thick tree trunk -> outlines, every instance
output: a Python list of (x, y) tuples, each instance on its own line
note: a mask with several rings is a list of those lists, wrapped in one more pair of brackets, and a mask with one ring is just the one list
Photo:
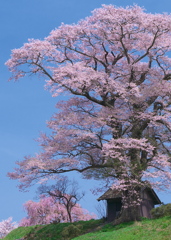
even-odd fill
[(128, 186), (128, 190), (122, 192), (122, 206), (120, 214), (118, 218), (114, 220), (114, 224), (116, 225), (124, 222), (137, 221), (139, 221), (141, 218), (140, 203), (141, 205), (141, 192), (140, 187), (135, 187), (134, 189), (131, 185), (129, 188)]
[(112, 224), (117, 225), (121, 223), (133, 221), (140, 221), (141, 218), (140, 213), (140, 206), (133, 206), (126, 208), (122, 208), (121, 213), (119, 217), (112, 222), (114, 223)]

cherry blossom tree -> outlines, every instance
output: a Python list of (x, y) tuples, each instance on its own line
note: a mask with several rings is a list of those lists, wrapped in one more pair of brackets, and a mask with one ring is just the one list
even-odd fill
[(68, 216), (69, 221), (71, 222), (73, 221), (72, 218), (74, 215), (75, 207), (77, 207), (77, 203), (83, 198), (84, 194), (84, 192), (81, 193), (81, 195), (78, 191), (79, 187), (77, 182), (73, 180), (73, 181), (68, 180), (68, 178), (63, 178), (56, 182), (55, 185), (48, 185), (42, 184), (38, 189), (39, 194), (46, 196), (49, 196), (53, 197), (55, 201), (60, 203), (65, 209)]
[(18, 179), (21, 183), (21, 187), (28, 187), (39, 179), (57, 176), (74, 171), (80, 173), (86, 178), (94, 178), (104, 181), (104, 186), (110, 185), (112, 189), (117, 189), (122, 195), (123, 209), (128, 209), (127, 214), (134, 219), (138, 218), (134, 212), (134, 217), (131, 213), (140, 202), (139, 192), (142, 187), (158, 188), (162, 190), (170, 188), (171, 178), (171, 161), (170, 157), (171, 149), (170, 141), (171, 137), (171, 60), (170, 56), (171, 46), (171, 16), (167, 14), (153, 14), (147, 13), (139, 6), (133, 6), (125, 8), (108, 5), (104, 5), (100, 9), (95, 9), (91, 16), (72, 25), (62, 24), (59, 28), (52, 31), (43, 41), (31, 39), (22, 48), (12, 50), (11, 59), (6, 63), (12, 73), (12, 78), (16, 80), (28, 74), (38, 75), (46, 80), (46, 88), (50, 90), (54, 97), (65, 93), (69, 100), (58, 102), (57, 107), (58, 111), (47, 124), (52, 131), (52, 135), (41, 134), (39, 141), (43, 151), (33, 157), (26, 157), (23, 161), (16, 163), (20, 166), (8, 175), (13, 179)]
[(0, 238), (3, 238), (14, 229), (18, 227), (16, 226), (18, 226), (16, 222), (12, 222), (12, 217), (9, 217), (9, 218), (0, 222)]
[[(70, 220), (66, 208), (61, 202), (56, 200), (53, 196), (47, 197), (42, 195), (39, 202), (35, 202), (31, 200), (27, 201), (24, 205), (24, 209), (25, 209), (27, 213), (27, 217), (22, 219), (19, 224), (21, 226), (42, 225), (52, 223), (65, 222), (69, 222)], [(89, 220), (95, 218), (96, 218), (95, 214), (90, 214), (87, 210), (82, 208), (77, 202), (72, 209), (71, 213), (71, 217), (73, 222), (81, 220)]]

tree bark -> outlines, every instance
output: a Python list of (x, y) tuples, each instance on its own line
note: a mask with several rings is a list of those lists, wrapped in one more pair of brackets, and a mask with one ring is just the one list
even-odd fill
[(121, 213), (119, 217), (120, 218), (118, 218), (113, 221), (113, 225), (117, 225), (125, 222), (138, 221), (140, 221), (141, 218), (140, 213), (140, 206), (133, 206), (126, 208), (122, 208)]

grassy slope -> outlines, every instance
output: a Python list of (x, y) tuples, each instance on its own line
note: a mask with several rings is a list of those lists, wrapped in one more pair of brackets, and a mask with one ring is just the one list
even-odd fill
[(121, 224), (115, 227), (110, 224), (100, 225), (103, 223), (99, 220), (94, 220), (83, 222), (74, 223), (74, 225), (81, 229), (81, 233), (83, 234), (86, 232), (94, 231), (91, 233), (89, 233), (76, 238), (63, 238), (61, 232), (69, 226), (70, 226), (70, 223), (53, 224), (41, 226), (25, 227), (21, 227), (14, 230), (3, 239), (6, 240), (13, 240), (21, 238), (25, 236), (27, 240), (56, 240), (60, 239), (60, 240), (64, 239), (85, 240), (109, 240), (113, 239), (118, 240), (160, 240), (171, 240), (171, 217), (165, 217), (160, 219), (150, 220), (144, 220), (140, 222), (129, 223)]
[(13, 240), (21, 238), (26, 235), (32, 231), (33, 231), (34, 228), (36, 228), (36, 226), (32, 226), (28, 227), (20, 227), (16, 229), (15, 229), (12, 231), (4, 238), (3, 239), (9, 240)]
[(116, 226), (112, 228), (109, 228), (110, 225), (107, 225), (102, 228), (101, 231), (94, 233), (90, 233), (73, 239), (76, 240), (93, 240), (91, 239), (98, 240), (109, 240), (113, 239), (118, 240), (155, 240), (171, 240), (171, 217), (165, 217), (163, 218), (152, 220), (144, 220), (140, 222), (136, 222), (128, 224), (123, 224)]
[[(72, 224), (68, 223), (61, 223), (57, 224), (41, 225), (40, 225), (28, 227), (20, 227), (10, 232), (3, 240), (14, 240), (25, 237), (25, 239), (30, 240), (54, 240), (63, 239), (62, 234), (61, 234), (63, 230), (64, 229)], [(102, 223), (102, 221), (100, 220), (91, 220), (89, 221), (82, 221), (74, 223), (73, 224), (74, 226), (78, 226), (78, 228), (81, 228), (81, 233), (83, 234), (87, 232), (92, 231)]]

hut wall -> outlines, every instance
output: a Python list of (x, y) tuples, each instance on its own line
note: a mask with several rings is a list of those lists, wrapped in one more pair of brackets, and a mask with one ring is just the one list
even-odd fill
[(151, 218), (151, 216), (150, 212), (153, 207), (154, 209), (154, 203), (152, 198), (148, 191), (144, 191), (142, 192), (142, 196), (141, 211), (141, 215), (142, 217)]

